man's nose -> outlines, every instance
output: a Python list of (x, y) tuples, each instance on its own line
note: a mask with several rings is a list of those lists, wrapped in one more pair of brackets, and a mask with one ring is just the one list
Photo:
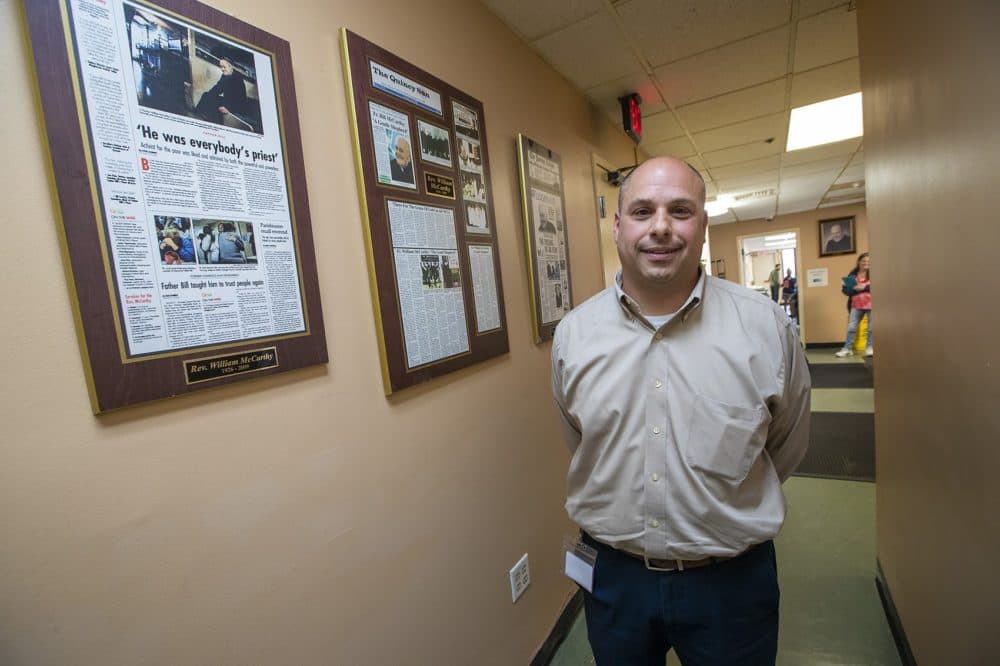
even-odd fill
[(667, 211), (659, 210), (653, 216), (650, 227), (650, 235), (666, 235), (672, 232), (672, 220)]

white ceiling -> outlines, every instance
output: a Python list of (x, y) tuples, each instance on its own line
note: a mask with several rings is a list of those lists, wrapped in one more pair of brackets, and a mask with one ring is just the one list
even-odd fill
[(708, 186), (709, 200), (722, 193), (736, 198), (729, 212), (710, 218), (713, 225), (865, 201), (862, 142), (860, 138), (788, 153), (784, 151), (791, 108), (860, 91), (854, 0), (481, 0), (484, 4), (581, 91), (617, 126), (622, 126), (618, 97), (637, 91), (643, 98), (643, 150), (652, 155), (674, 155), (685, 159), (701, 171)]

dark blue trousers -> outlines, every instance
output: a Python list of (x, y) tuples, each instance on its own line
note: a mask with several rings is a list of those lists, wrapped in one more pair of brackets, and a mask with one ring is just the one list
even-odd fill
[(684, 666), (774, 666), (777, 649), (779, 594), (774, 546), (771, 541), (758, 545), (736, 558), (693, 569), (665, 572), (648, 570), (644, 563), (585, 536), (584, 541), (598, 549), (592, 593), (585, 592), (585, 609), (588, 637), (598, 666), (663, 666), (669, 649), (674, 649)]

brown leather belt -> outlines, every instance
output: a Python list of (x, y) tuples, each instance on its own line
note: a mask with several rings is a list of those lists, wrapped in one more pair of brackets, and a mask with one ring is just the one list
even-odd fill
[(688, 569), (700, 568), (732, 559), (742, 554), (731, 557), (710, 556), (698, 559), (690, 560), (650, 558), (646, 556), (619, 549), (598, 540), (585, 532), (581, 531), (584, 541), (605, 549), (609, 549), (615, 552), (643, 562), (647, 569), (658, 571), (681, 571)]

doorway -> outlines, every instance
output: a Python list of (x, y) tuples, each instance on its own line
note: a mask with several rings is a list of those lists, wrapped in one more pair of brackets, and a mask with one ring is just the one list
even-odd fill
[[(788, 230), (750, 236), (742, 236), (738, 238), (741, 261), (741, 282), (744, 286), (759, 292), (765, 297), (770, 298), (778, 302), (793, 321), (801, 327), (801, 312), (799, 275), (798, 230)], [(771, 275), (776, 269), (779, 273), (779, 284), (776, 295), (771, 291)]]
[(613, 234), (614, 216), (617, 209), (618, 188), (607, 181), (607, 173), (617, 167), (596, 154), (592, 154), (592, 168), (597, 218), (597, 228), (602, 268), (605, 288), (613, 285), (615, 277), (620, 268), (620, 264)]

